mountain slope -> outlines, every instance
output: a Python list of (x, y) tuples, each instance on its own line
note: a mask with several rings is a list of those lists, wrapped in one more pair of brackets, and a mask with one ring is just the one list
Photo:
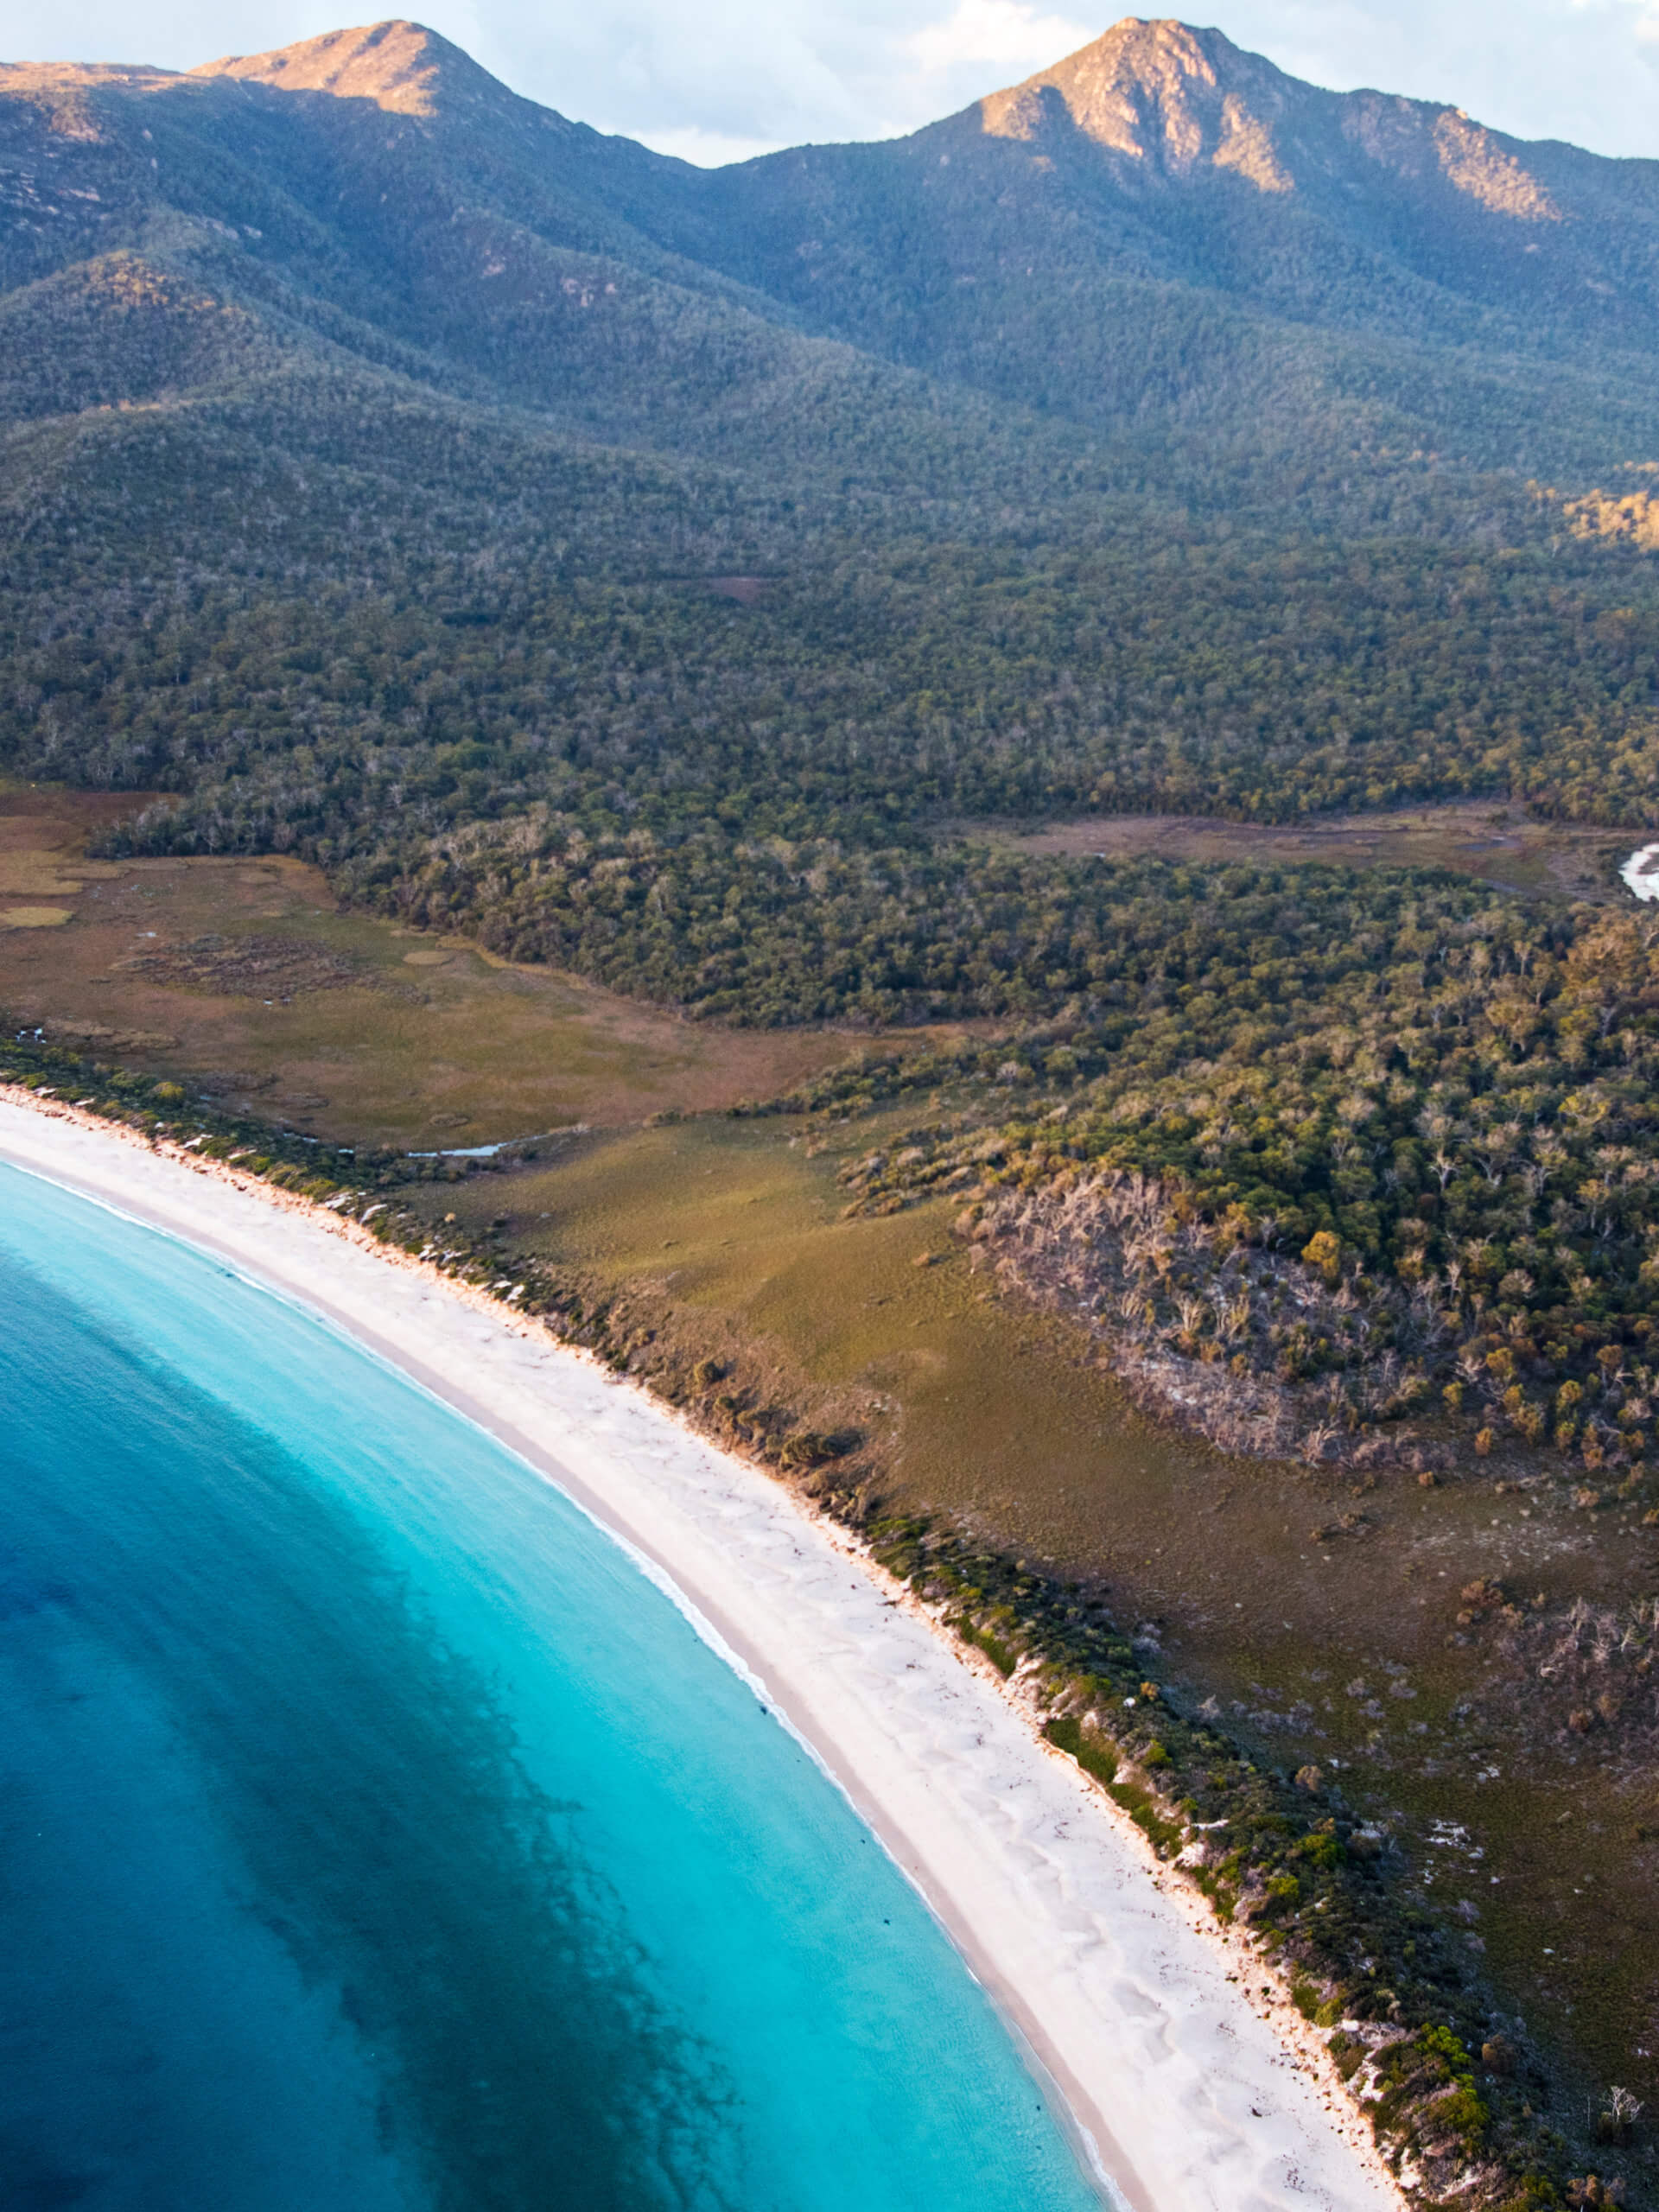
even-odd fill
[[(411, 32), (341, 78), (353, 85), (385, 79), (389, 109), (363, 92), (270, 89), (251, 74), (13, 70), (0, 77), (0, 162), (10, 220), (0, 228), (0, 289), (11, 334), (6, 411), (21, 419), (213, 386), (256, 364), (330, 362), (412, 378), (451, 397), (537, 410), (582, 435), (690, 453), (776, 447), (785, 470), (822, 466), (909, 483), (943, 416), (951, 448), (985, 445), (984, 408), (919, 389), (914, 380), (791, 328), (793, 317), (643, 238), (613, 206), (621, 178), (667, 163), (520, 101), (429, 34)], [(883, 439), (900, 450), (872, 463)]]
[[(1659, 306), (1659, 165), (1507, 140), (1451, 108), (1369, 92), (1336, 94), (1300, 83), (1214, 32), (1130, 20), (1056, 67), (890, 149), (870, 149), (890, 190), (928, 196), (927, 225), (963, 253), (977, 207), (983, 242), (1050, 262), (1084, 254), (1100, 266), (1248, 292), (1258, 303), (1323, 324), (1395, 329), (1408, 302), (1423, 335), (1476, 334), (1484, 327), (1566, 348), (1649, 341)], [(825, 149), (721, 174), (716, 189), (787, 201), (804, 168), (850, 167), (855, 149)], [(969, 165), (969, 177), (931, 175)]]
[[(1568, 147), (1523, 145), (1488, 132), (1455, 110), (1370, 93), (1333, 95), (1299, 83), (1213, 32), (1131, 21), (1054, 68), (893, 145), (803, 149), (715, 174), (694, 225), (661, 234), (785, 302), (809, 323), (894, 358), (1106, 425), (1122, 414), (1203, 412), (1231, 434), (1267, 410), (1307, 422), (1309, 402), (1364, 427), (1354, 395), (1400, 380), (1416, 431), (1430, 444), (1502, 464), (1527, 449), (1540, 466), (1562, 449), (1522, 365), (1545, 355), (1574, 382), (1576, 411), (1614, 436), (1653, 442), (1652, 345), (1659, 334), (1659, 163), (1607, 161)], [(1440, 404), (1412, 392), (1414, 358), (1434, 361)], [(1497, 397), (1482, 374), (1522, 385)]]
[[(849, 368), (822, 340), (1080, 426), (1142, 454), (1176, 442), (1185, 497), (1201, 495), (1205, 449), (1239, 464), (1421, 446), (1478, 466), (1576, 474), (1659, 448), (1659, 166), (1504, 140), (1448, 107), (1304, 86), (1214, 32), (1129, 21), (1052, 69), (893, 143), (803, 149), (709, 174), (594, 132), (512, 94), (446, 41), (409, 22), (382, 24), (192, 72), (10, 68), (0, 86), (0, 281), (9, 293), (89, 264), (71, 319), (110, 297), (117, 363), (94, 390), (53, 374), (10, 403), (22, 414), (153, 391), (168, 346), (156, 334), (135, 348), (158, 364), (124, 392), (135, 290), (196, 291), (285, 345), (314, 337), (459, 395), (551, 412), (584, 433), (664, 449), (756, 454), (792, 411), (791, 449)], [(899, 446), (908, 410), (954, 406), (861, 372), (845, 416), (861, 420), (877, 385)], [(178, 328), (180, 386), (207, 374), (201, 331)], [(13, 327), (72, 313), (52, 291), (13, 305)], [(837, 479), (846, 475), (844, 429), (821, 442)], [(955, 443), (985, 447), (987, 418), (969, 414)], [(146, 274), (102, 268), (112, 249), (138, 255)], [(796, 379), (811, 397), (779, 405)]]
[[(1556, 289), (1611, 237), (1640, 276), (1650, 167), (1487, 140), (1448, 110), (1313, 92), (1209, 34), (1131, 22), (1043, 75), (898, 143), (800, 150), (708, 175), (521, 101), (432, 33), (393, 22), (191, 73), (42, 67), (0, 74), (0, 507), (13, 531), (0, 576), (0, 745), (31, 769), (179, 794), (144, 836), (217, 847), (285, 841), (387, 882), (433, 837), (551, 808), (589, 840), (712, 838), (709, 882), (749, 869), (745, 839), (925, 845), (941, 818), (1101, 805), (1284, 813), (1501, 788), (1589, 814), (1643, 802), (1656, 753), (1655, 592), (1624, 545), (1593, 537), (1598, 506), (1533, 493), (1533, 470), (1649, 499), (1620, 465), (1659, 450), (1653, 353), (1507, 304), (1487, 259), (1538, 245)], [(703, 1002), (706, 982), (625, 944), (626, 917), (606, 972)], [(695, 585), (709, 574), (760, 578), (741, 617)], [(460, 901), (508, 895), (488, 836)], [(1617, 311), (1638, 322), (1651, 303), (1634, 275)]]

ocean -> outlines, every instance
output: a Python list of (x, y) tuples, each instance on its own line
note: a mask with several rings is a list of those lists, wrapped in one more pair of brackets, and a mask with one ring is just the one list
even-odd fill
[(1040, 2082), (925, 1906), (810, 1755), (626, 1554), (525, 1463), (330, 1326), (186, 1244), (0, 1165), (0, 2209), (10, 2212), (1079, 2212), (1099, 2204)]

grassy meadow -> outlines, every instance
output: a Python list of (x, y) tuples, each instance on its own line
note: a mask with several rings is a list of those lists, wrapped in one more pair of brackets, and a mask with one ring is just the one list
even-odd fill
[(856, 1050), (855, 1037), (803, 1032), (732, 1033), (701, 1027), (545, 969), (518, 967), (467, 941), (412, 931), (378, 917), (342, 911), (320, 870), (284, 856), (87, 861), (86, 838), (131, 801), (15, 784), (0, 786), (0, 903), (61, 917), (48, 924), (0, 925), (0, 1001), (19, 1026), (41, 1024), (60, 1042), (80, 1039), (149, 1071), (188, 1077), (226, 1106), (348, 1141), (418, 1148), (492, 1142), (586, 1122), (609, 1125), (668, 1109), (701, 1111), (788, 1088)]

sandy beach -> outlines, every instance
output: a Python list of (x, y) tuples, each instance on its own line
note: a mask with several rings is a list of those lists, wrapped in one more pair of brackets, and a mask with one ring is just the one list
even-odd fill
[(808, 1745), (924, 1896), (1063, 2095), (1112, 2198), (1141, 2212), (1256, 2212), (1288, 2206), (1368, 2212), (1403, 2202), (1328, 2072), (1246, 1939), (1224, 1934), (1204, 1903), (1072, 1764), (1047, 1748), (1001, 1677), (971, 1665), (842, 1534), (754, 1466), (712, 1447), (642, 1391), (493, 1302), (380, 1247), (355, 1225), (260, 1185), (12, 1092), (0, 1095), (0, 1157), (210, 1250), (251, 1279), (309, 1307), (485, 1427), (556, 1484), (622, 1541)]

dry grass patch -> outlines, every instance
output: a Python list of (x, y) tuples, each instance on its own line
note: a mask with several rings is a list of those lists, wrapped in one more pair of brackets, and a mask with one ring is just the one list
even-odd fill
[(1097, 855), (1117, 861), (1151, 856), (1178, 861), (1294, 865), (1319, 862), (1346, 868), (1438, 868), (1467, 874), (1520, 895), (1616, 901), (1626, 897), (1617, 870), (1637, 839), (1636, 832), (1541, 822), (1505, 802), (1479, 801), (1318, 817), (1295, 824), (1253, 824), (1211, 817), (1154, 815), (1090, 817), (1026, 831), (1012, 824), (958, 825), (1030, 853), (1071, 857)]
[(833, 1033), (735, 1033), (691, 1023), (548, 970), (518, 967), (460, 938), (428, 938), (366, 915), (340, 912), (321, 872), (289, 858), (169, 859), (92, 865), (81, 857), (86, 837), (137, 800), (0, 785), (0, 890), (59, 893), (73, 927), (0, 928), (0, 1010), (67, 1040), (83, 1035), (168, 1040), (130, 1047), (135, 1065), (193, 1081), (231, 1108), (251, 1107), (346, 1142), (429, 1144), (435, 1128), (467, 1132), (458, 1142), (496, 1141), (578, 1122), (613, 1126), (662, 1112), (696, 1112), (785, 1090), (858, 1051), (861, 1039)]

